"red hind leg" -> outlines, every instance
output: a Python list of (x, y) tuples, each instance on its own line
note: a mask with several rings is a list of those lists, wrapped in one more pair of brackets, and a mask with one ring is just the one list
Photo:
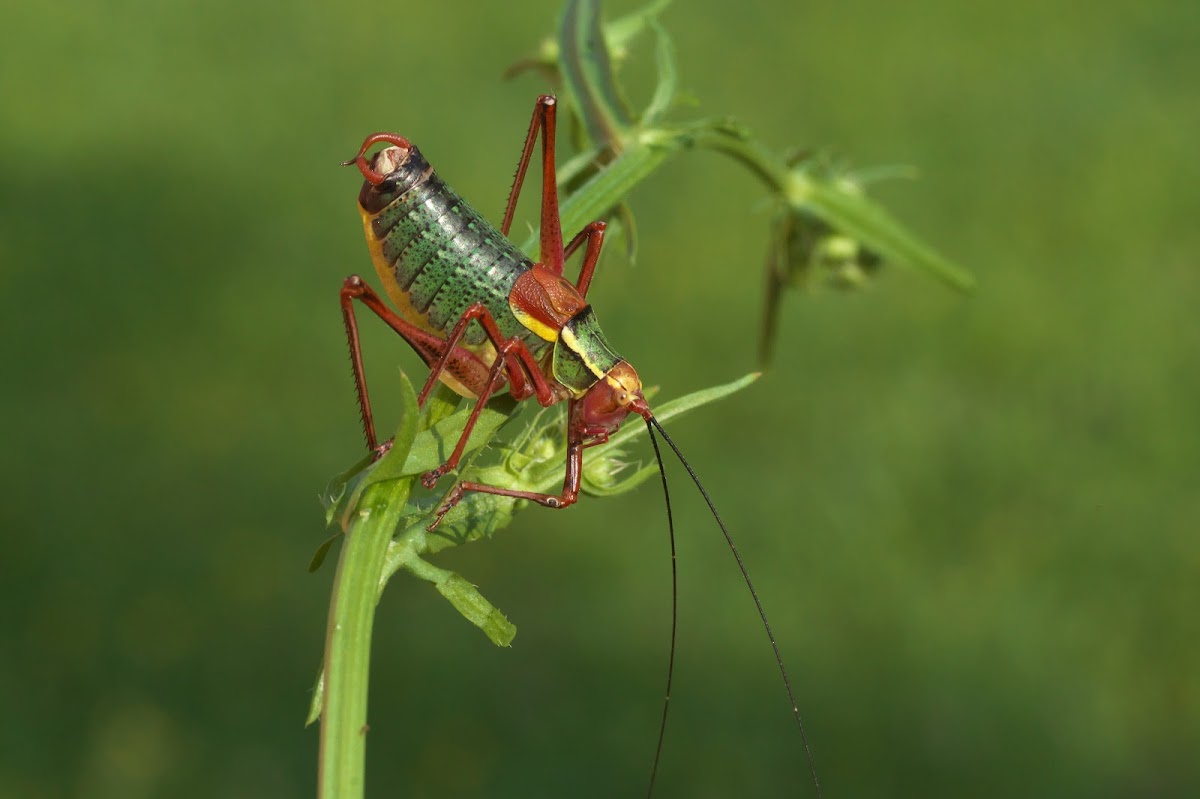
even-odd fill
[(408, 322), (387, 307), (379, 296), (357, 275), (352, 275), (345, 280), (340, 293), (340, 302), (350, 350), (351, 360), (365, 436), (369, 450), (381, 451), (375, 430), (363, 363), (357, 323), (353, 304), (356, 299), (361, 302), (403, 338), (428, 365), (441, 364), (439, 374), (443, 371), (450, 373), (461, 385), (476, 394), (484, 390), (489, 380), (489, 367), (472, 353), (460, 347), (448, 345), (446, 341)]
[(557, 101), (553, 95), (540, 95), (537, 100), (530, 126), (514, 178), (514, 183), (507, 202), (501, 232), (508, 237), (519, 195), (539, 130), (542, 134), (542, 157), (543, 179), (540, 221), (540, 258), (543, 265), (559, 274), (563, 271), (564, 256), (557, 190), (555, 139)]

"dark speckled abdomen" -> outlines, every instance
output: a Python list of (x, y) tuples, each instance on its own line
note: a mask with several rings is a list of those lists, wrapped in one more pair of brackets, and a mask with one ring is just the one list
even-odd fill
[[(536, 357), (549, 345), (519, 322), (509, 307), (509, 295), (518, 277), (532, 267), (532, 262), (436, 175), (415, 146), (406, 161), (377, 186), (365, 182), (359, 200), (376, 269), (403, 316), (428, 330), (447, 334), (470, 305), (483, 302), (506, 337), (520, 336)], [(482, 327), (475, 321), (466, 332), (463, 342), (472, 348), (487, 341)]]

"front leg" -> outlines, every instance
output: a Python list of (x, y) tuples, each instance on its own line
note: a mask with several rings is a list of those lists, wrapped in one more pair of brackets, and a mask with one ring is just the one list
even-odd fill
[(456, 468), (480, 414), (487, 401), (503, 385), (506, 375), (513, 388), (514, 397), (519, 400), (534, 395), (543, 406), (553, 405), (562, 398), (556, 384), (552, 384), (542, 373), (536, 360), (524, 342), (518, 338), (504, 339), (490, 311), (482, 303), (475, 303), (466, 310), (455, 326), (446, 342), (446, 348), (434, 365), (418, 400), (422, 405), (445, 368), (452, 352), (459, 349), (458, 344), (471, 321), (478, 320), (496, 349), (496, 356), (485, 383), (477, 393), (477, 401), (452, 454), (443, 465), (422, 474), (421, 482), (427, 488), (432, 488), (442, 476)]
[(581, 442), (568, 445), (565, 477), (562, 491), (558, 495), (536, 492), (518, 490), (471, 482), (458, 482), (438, 507), (434, 520), (427, 529), (431, 531), (438, 527), (446, 513), (459, 503), (466, 492), (470, 491), (533, 501), (546, 507), (560, 509), (575, 504), (579, 495), (582, 467), (582, 451), (585, 445)]

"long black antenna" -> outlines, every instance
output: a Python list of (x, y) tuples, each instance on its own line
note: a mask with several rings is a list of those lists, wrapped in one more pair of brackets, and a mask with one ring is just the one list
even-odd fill
[(822, 797), (820, 783), (816, 772), (814, 759), (805, 734), (803, 724), (780, 651), (761, 602), (738, 550), (731, 537), (713, 502), (694, 471), (679, 449), (657, 420), (651, 415), (645, 416), (648, 425), (652, 424), (677, 456), (699, 490), (721, 530), (742, 574), (763, 624), (776, 658), (779, 670), (798, 726), (818, 798)]
[(649, 419), (646, 424), (658, 464), (662, 483), (668, 524), (671, 561), (671, 628), (669, 657), (663, 708), (657, 744), (648, 787), (647, 798), (652, 796), (664, 741), (672, 684), (678, 617), (678, 591), (676, 545), (672, 511), (664, 465), (658, 443)]

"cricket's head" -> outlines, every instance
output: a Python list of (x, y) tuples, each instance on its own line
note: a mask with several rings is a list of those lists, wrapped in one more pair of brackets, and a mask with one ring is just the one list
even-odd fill
[(650, 417), (650, 411), (642, 392), (642, 384), (635, 370), (627, 361), (621, 360), (572, 405), (570, 425), (572, 433), (579, 438), (599, 436), (606, 437), (616, 431), (629, 413), (635, 413), (644, 417)]

